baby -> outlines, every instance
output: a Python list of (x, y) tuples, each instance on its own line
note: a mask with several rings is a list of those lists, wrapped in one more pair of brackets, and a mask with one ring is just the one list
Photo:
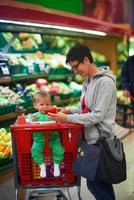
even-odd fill
[[(50, 121), (47, 117), (44, 110), (48, 107), (50, 106), (51, 102), (50, 96), (44, 91), (40, 91), (36, 93), (33, 98), (33, 107), (39, 111), (33, 114), (29, 114), (27, 117), (27, 121), (29, 122), (36, 121), (41, 122), (46, 121)], [(35, 162), (39, 165), (40, 169), (40, 177), (46, 177), (46, 167), (44, 159), (43, 151), (45, 146), (45, 134), (44, 134), (41, 132), (34, 132), (33, 135), (33, 143), (31, 151), (32, 157)], [(64, 149), (61, 144), (60, 139), (58, 132), (52, 132), (49, 137), (50, 142), (50, 146), (52, 149), (54, 164), (54, 176), (56, 177), (60, 176), (60, 169), (59, 167), (62, 160), (63, 162), (64, 154)]]

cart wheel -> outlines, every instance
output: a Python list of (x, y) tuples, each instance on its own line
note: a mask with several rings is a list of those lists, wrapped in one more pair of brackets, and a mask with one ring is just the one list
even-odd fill
[(64, 196), (60, 195), (58, 195), (56, 196), (57, 200), (62, 200), (63, 198), (62, 197)]
[(16, 200), (20, 199), (18, 197), (18, 191), (19, 190), (15, 189), (15, 200)]
[(35, 197), (29, 197), (29, 199), (27, 200), (37, 200), (37, 198)]

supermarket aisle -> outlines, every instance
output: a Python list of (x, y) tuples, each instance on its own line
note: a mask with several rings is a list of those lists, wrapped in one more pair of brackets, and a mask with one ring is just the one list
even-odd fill
[[(116, 200), (134, 200), (134, 131), (127, 136), (127, 137), (123, 139), (124, 146), (125, 148), (127, 161), (127, 165), (128, 177), (126, 181), (118, 185), (116, 185), (114, 186), (116, 195)], [(7, 178), (5, 181), (4, 178), (0, 177), (0, 200), (14, 200), (15, 198), (14, 184), (12, 174), (13, 173), (9, 173)], [(94, 200), (94, 198), (88, 191), (86, 187), (86, 184), (85, 179), (82, 179), (81, 190), (81, 195), (83, 200)], [(76, 199), (76, 200), (78, 199), (77, 195), (77, 191), (76, 187), (74, 187), (69, 189), (71, 196), (72, 200)], [(53, 200), (56, 198), (51, 198), (50, 196), (47, 198), (40, 198), (40, 200)], [(64, 187), (63, 191), (65, 192), (66, 196), (68, 196), (67, 190)], [(24, 199), (22, 198), (18, 199), (20, 200)]]

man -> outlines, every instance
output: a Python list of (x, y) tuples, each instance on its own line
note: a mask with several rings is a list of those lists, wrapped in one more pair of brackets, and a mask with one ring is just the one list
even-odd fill
[(134, 55), (129, 57), (128, 58), (122, 70), (121, 77), (121, 82), (122, 88), (124, 91), (124, 96), (130, 98), (132, 104), (133, 110), (134, 108)]
[[(115, 127), (116, 105), (116, 87), (115, 80), (108, 67), (98, 68), (95, 64), (91, 53), (89, 48), (83, 45), (76, 45), (70, 49), (67, 55), (66, 59), (66, 63), (70, 66), (72, 71), (82, 76), (86, 79), (83, 85), (83, 87), (80, 102), (80, 108), (70, 110), (62, 109), (60, 110), (63, 111), (56, 114), (52, 114), (48, 115), (48, 118), (58, 121), (76, 123), (83, 124), (84, 126), (85, 138), (88, 144), (92, 144), (96, 145), (96, 143), (100, 136), (98, 131), (95, 125), (99, 124), (102, 130), (102, 134), (107, 137), (111, 134), (115, 134)], [(115, 200), (114, 190), (113, 189), (112, 184), (108, 184), (96, 178), (94, 181), (87, 180), (87, 186), (89, 190), (94, 196), (98, 200)]]

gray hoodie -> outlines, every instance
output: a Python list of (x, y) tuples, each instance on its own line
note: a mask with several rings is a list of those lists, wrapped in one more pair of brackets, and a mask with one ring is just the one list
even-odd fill
[[(116, 93), (116, 84), (115, 79), (108, 67), (102, 67), (100, 73), (90, 79), (90, 83), (88, 85), (86, 80), (83, 86), (82, 93), (85, 91), (85, 87), (88, 87), (87, 88), (85, 96), (85, 101), (86, 105), (90, 111), (88, 113), (82, 114), (82, 109), (81, 105), (80, 108), (71, 110), (71, 114), (67, 115), (67, 121), (69, 122), (83, 124), (85, 133), (85, 138), (89, 144), (93, 144), (98, 140), (99, 136), (99, 132), (95, 125), (99, 124), (102, 134), (102, 136), (107, 136), (115, 134), (115, 126), (116, 106), (116, 100), (117, 102)], [(82, 103), (82, 99), (81, 97), (81, 101)]]

